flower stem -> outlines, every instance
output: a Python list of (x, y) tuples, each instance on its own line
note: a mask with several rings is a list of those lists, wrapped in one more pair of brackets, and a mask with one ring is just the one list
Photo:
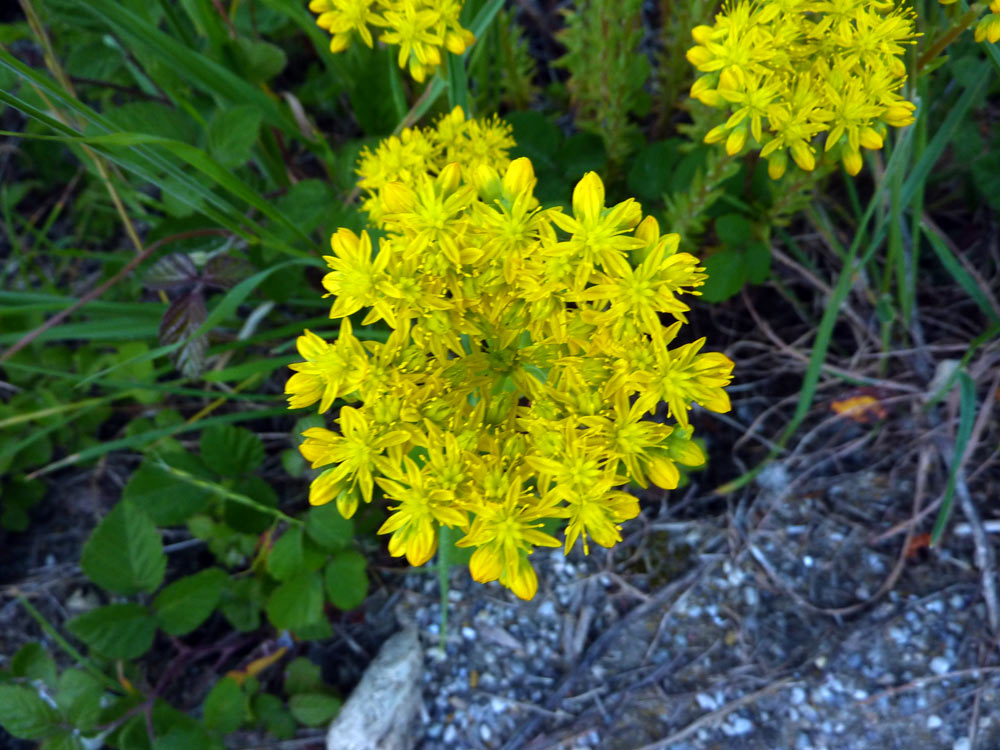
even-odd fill
[(918, 73), (929, 63), (933, 60), (951, 43), (963, 32), (972, 26), (979, 18), (985, 5), (981, 3), (975, 3), (970, 8), (949, 30), (932, 44), (918, 59), (916, 68)]

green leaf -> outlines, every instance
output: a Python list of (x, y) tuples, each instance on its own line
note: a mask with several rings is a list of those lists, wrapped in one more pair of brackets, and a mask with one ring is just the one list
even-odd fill
[(747, 280), (754, 284), (760, 284), (767, 280), (771, 267), (771, 249), (766, 243), (759, 241), (751, 241), (744, 246), (744, 258), (747, 274)]
[(669, 189), (672, 168), (678, 158), (678, 145), (684, 142), (680, 139), (668, 139), (647, 145), (638, 154), (628, 175), (628, 189), (639, 199), (645, 201), (659, 201)]
[(262, 83), (279, 74), (285, 67), (287, 63), (287, 57), (280, 47), (265, 41), (240, 37), (236, 41), (237, 56), (242, 64), (244, 70), (245, 78), (254, 83)]
[(47, 738), (40, 744), (40, 750), (82, 750), (83, 746), (79, 737), (71, 730), (62, 730), (55, 735)]
[(260, 611), (263, 605), (260, 589), (260, 581), (256, 578), (244, 578), (237, 580), (231, 580), (228, 588), (224, 590), (221, 598), (220, 609), (231, 625), (240, 632), (248, 632), (260, 627)]
[(290, 712), (285, 709), (283, 701), (275, 695), (268, 693), (259, 693), (254, 699), (253, 705), (255, 715), (264, 725), (268, 732), (280, 740), (294, 738), (296, 723)]
[(168, 729), (166, 733), (158, 737), (153, 745), (153, 750), (210, 750), (212, 746), (210, 739), (205, 731), (199, 727), (187, 726), (175, 726)]
[(55, 661), (39, 642), (31, 642), (21, 647), (10, 660), (9, 669), (14, 676), (25, 678), (29, 681), (40, 680), (50, 687), (56, 685), (57, 675)]
[(215, 425), (203, 431), (199, 444), (203, 461), (217, 473), (229, 477), (238, 477), (253, 471), (262, 464), (265, 453), (262, 441), (250, 430), (229, 425)]
[(280, 581), (286, 581), (302, 571), (303, 563), (303, 536), (301, 527), (294, 527), (286, 530), (275, 543), (268, 556), (266, 565), (268, 573)]
[(91, 535), (83, 549), (81, 563), (84, 572), (92, 581), (105, 590), (121, 594), (132, 594), (157, 588), (163, 579), (166, 563), (161, 539), (152, 521), (141, 509), (123, 500), (105, 517)]
[[(338, 203), (329, 185), (324, 180), (308, 179), (299, 182), (290, 188), (286, 194), (276, 201), (277, 208), (291, 221), (305, 232), (311, 232), (323, 223), (324, 219), (328, 220), (326, 229), (331, 231), (335, 228), (329, 225), (331, 220), (336, 218), (334, 213)], [(300, 273), (300, 269), (290, 269), (291, 273)]]
[(293, 695), (289, 701), (289, 708), (293, 716), (302, 724), (309, 726), (318, 726), (327, 722), (334, 717), (339, 710), (342, 702), (336, 697), (321, 693), (305, 693)]
[(246, 701), (240, 685), (232, 678), (227, 677), (220, 680), (212, 689), (206, 697), (203, 706), (204, 724), (207, 729), (223, 733), (233, 732), (242, 724), (245, 714), (245, 705)]
[(180, 636), (191, 632), (206, 620), (218, 603), (228, 577), (220, 568), (210, 567), (195, 574), (179, 579), (162, 590), (154, 600), (153, 607), (163, 630), (171, 635)]
[(577, 182), (588, 171), (599, 171), (605, 166), (607, 159), (603, 138), (592, 133), (581, 132), (568, 137), (558, 151), (557, 159), (562, 168), (564, 176), (573, 183)]
[[(192, 516), (204, 510), (212, 495), (209, 491), (182, 481), (153, 462), (147, 460), (133, 473), (123, 491), (124, 500), (143, 510), (157, 526), (171, 526), (183, 524)], [(198, 457), (186, 452), (174, 452), (161, 457), (165, 463), (195, 475), (206, 476), (208, 472)]]
[(305, 657), (298, 657), (288, 664), (285, 671), (284, 688), (285, 692), (290, 695), (313, 692), (323, 686), (320, 667)]
[(719, 302), (729, 298), (739, 292), (746, 280), (747, 271), (744, 261), (743, 253), (735, 249), (727, 248), (706, 258), (703, 262), (708, 278), (701, 288), (702, 299), (709, 302)]
[(356, 550), (344, 550), (335, 555), (325, 569), (325, 588), (330, 602), (343, 611), (349, 611), (363, 604), (368, 592), (367, 559)]
[(737, 248), (743, 247), (752, 237), (752, 226), (749, 220), (740, 214), (730, 213), (718, 217), (715, 222), (715, 229), (720, 242), (730, 247)]
[(243, 533), (260, 534), (274, 523), (274, 514), (261, 509), (276, 509), (279, 502), (278, 495), (270, 484), (257, 475), (250, 475), (238, 480), (233, 488), (235, 493), (245, 496), (254, 501), (260, 507), (252, 507), (229, 498), (225, 505), (224, 520), (233, 528)]
[(251, 150), (257, 139), (262, 120), (261, 112), (254, 107), (246, 105), (217, 110), (209, 125), (208, 132), (208, 141), (210, 154), (223, 166), (232, 167), (243, 165), (250, 159)]
[(323, 605), (323, 587), (321, 578), (318, 572), (294, 577), (280, 585), (271, 593), (266, 606), (266, 613), (273, 626), (279, 629), (292, 629), (303, 627), (320, 619)]
[(60, 709), (73, 726), (83, 732), (91, 732), (96, 726), (100, 718), (102, 709), (101, 702), (106, 688), (98, 678), (80, 669), (68, 668), (59, 676), (57, 693), (55, 698)]
[(334, 552), (345, 548), (352, 542), (354, 535), (354, 525), (353, 520), (344, 518), (337, 508), (336, 503), (333, 502), (311, 507), (308, 513), (305, 528), (306, 532), (311, 539), (324, 550)]
[(34, 690), (25, 687), (5, 685), (0, 685), (0, 726), (13, 736), (21, 739), (32, 740), (40, 739), (57, 728), (58, 716), (53, 708), (43, 701)]
[(111, 604), (93, 610), (77, 617), (67, 623), (68, 630), (92, 649), (110, 658), (119, 659), (131, 659), (139, 657), (151, 647), (157, 626), (156, 618), (144, 607), (136, 604)]

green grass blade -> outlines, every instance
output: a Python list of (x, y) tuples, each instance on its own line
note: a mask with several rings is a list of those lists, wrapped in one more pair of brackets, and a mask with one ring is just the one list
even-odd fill
[(181, 76), (194, 88), (214, 98), (221, 104), (251, 104), (260, 110), (266, 122), (281, 129), (288, 136), (302, 138), (293, 118), (283, 111), (276, 101), (232, 71), (175, 39), (129, 9), (127, 5), (113, 0), (89, 0), (81, 7), (92, 13), (97, 21), (121, 36), (127, 48), (145, 48), (174, 73)]
[(945, 529), (952, 510), (957, 474), (962, 464), (974, 425), (976, 414), (976, 401), (975, 384), (968, 372), (964, 370), (958, 373), (959, 391), (959, 421), (945, 494), (931, 533), (931, 546), (937, 545)]
[(976, 303), (992, 324), (1000, 321), (1000, 316), (993, 306), (984, 292), (974, 279), (965, 269), (936, 231), (928, 227), (926, 223), (920, 222), (920, 228), (924, 236), (928, 239), (932, 249), (941, 263), (955, 281)]
[[(202, 429), (213, 424), (230, 424), (257, 419), (287, 415), (288, 409), (281, 407), (267, 409), (244, 411), (205, 419), (192, 423), (183, 423), (149, 431), (123, 438), (104, 442), (58, 460), (33, 473), (32, 477), (42, 476), (62, 468), (102, 456), (113, 451), (124, 450), (140, 451), (144, 447), (159, 439)], [(227, 394), (219, 394), (218, 398), (226, 398)]]
[(903, 133), (887, 165), (883, 179), (877, 186), (862, 217), (853, 241), (847, 252), (844, 266), (824, 310), (812, 349), (795, 411), (790, 421), (776, 442), (775, 448), (771, 450), (762, 462), (749, 471), (716, 489), (716, 494), (726, 494), (748, 485), (783, 449), (787, 442), (806, 418), (814, 400), (820, 376), (841, 306), (848, 296), (856, 269), (867, 263), (879, 245), (873, 243), (860, 261), (856, 262), (863, 235), (862, 230), (868, 223), (895, 175), (905, 167), (904, 155), (908, 152), (908, 142), (912, 135), (912, 129), (906, 129)]
[(304, 521), (286, 514), (276, 508), (262, 504), (247, 496), (229, 489), (215, 482), (194, 476), (182, 470), (176, 468), (157, 458), (155, 464), (164, 471), (193, 486), (201, 488), (226, 499), (251, 508), (259, 512), (269, 515), (293, 525), (304, 526)]

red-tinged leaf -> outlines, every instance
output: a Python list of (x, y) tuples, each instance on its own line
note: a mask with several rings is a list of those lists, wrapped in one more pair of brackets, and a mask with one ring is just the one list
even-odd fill
[(205, 266), (202, 276), (202, 280), (205, 284), (220, 288), (227, 289), (232, 287), (249, 276), (254, 270), (250, 264), (242, 259), (223, 254), (219, 254), (211, 258)]
[(203, 369), (208, 337), (203, 335), (191, 338), (204, 322), (207, 315), (204, 299), (200, 291), (196, 290), (183, 295), (171, 303), (161, 322), (160, 329), (160, 340), (162, 344), (185, 343), (172, 354), (175, 364), (184, 376), (195, 376)]
[(164, 256), (157, 261), (147, 270), (144, 281), (147, 288), (154, 290), (177, 290), (194, 285), (199, 281), (199, 273), (193, 262), (187, 254), (181, 253), (174, 253)]

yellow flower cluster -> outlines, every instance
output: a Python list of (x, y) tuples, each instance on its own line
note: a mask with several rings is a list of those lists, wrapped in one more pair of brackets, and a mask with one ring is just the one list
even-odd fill
[(981, 42), (987, 39), (991, 44), (1000, 41), (1000, 0), (992, 0), (989, 6), (990, 13), (986, 14), (979, 22), (976, 27), (974, 34), (976, 42)]
[[(992, 0), (988, 7), (990, 12), (983, 16), (979, 21), (976, 27), (974, 35), (976, 43), (986, 40), (991, 43), (995, 43), (1000, 40), (1000, 0)], [(958, 0), (940, 0), (942, 5), (948, 5), (956, 3)]]
[(349, 47), (352, 36), (356, 35), (369, 47), (373, 46), (373, 27), (384, 29), (378, 40), (399, 47), (398, 64), (400, 68), (407, 69), (417, 82), (421, 82), (442, 63), (441, 47), (459, 56), (475, 41), (474, 35), (459, 23), (463, 0), (310, 0), (309, 9), (318, 15), (317, 24), (332, 34), (330, 48), (335, 54)]
[(419, 176), (429, 173), (438, 174), (449, 163), (459, 163), (468, 171), (474, 171), (484, 165), (499, 171), (505, 170), (510, 162), (508, 152), (515, 144), (509, 125), (496, 117), (488, 119), (466, 119), (461, 107), (455, 107), (450, 114), (443, 117), (431, 128), (405, 128), (399, 136), (392, 136), (380, 142), (374, 153), (366, 147), (361, 153), (358, 167), (359, 185), (366, 193), (364, 207), (372, 221), (378, 223), (382, 213), (380, 191), (391, 182), (413, 183)]
[[(498, 581), (526, 600), (536, 593), (537, 577), (528, 558), (535, 546), (572, 548), (579, 539), (609, 548), (621, 540), (620, 523), (639, 514), (638, 499), (620, 489), (628, 482), (674, 489), (680, 476), (677, 464), (697, 466), (706, 459), (693, 437), (688, 415), (692, 402), (721, 413), (731, 408), (723, 387), (730, 382), (733, 363), (722, 354), (701, 352), (705, 339), (674, 346), (688, 307), (677, 295), (695, 290), (706, 279), (696, 257), (679, 251), (677, 234), (661, 235), (658, 225), (632, 198), (607, 208), (602, 180), (588, 172), (573, 191), (572, 215), (561, 208), (542, 209), (533, 194), (536, 181), (531, 161), (520, 157), (499, 170), (471, 148), (457, 152), (472, 158), (422, 170), (388, 159), (399, 150), (385, 143), (362, 164), (377, 208), (380, 240), (342, 228), (333, 235), (324, 286), (333, 298), (331, 317), (341, 319), (339, 335), (331, 344), (308, 330), (297, 342), (302, 358), (286, 387), (291, 409), (318, 404), (324, 413), (340, 398), (339, 430), (307, 429), (301, 451), (314, 468), (325, 468), (310, 485), (310, 503), (334, 502), (347, 518), (380, 487), (392, 511), (378, 533), (391, 534), (388, 550), (419, 567), (435, 554), (440, 525), (461, 530), (460, 546), (474, 548), (469, 570), (477, 582)], [(391, 330), (385, 341), (359, 341), (348, 317), (363, 310), (361, 326), (382, 321)], [(551, 518), (565, 526), (562, 543), (542, 524)], [(665, 401), (669, 425), (651, 418)], [(478, 123), (474, 132), (490, 132), (496, 124)], [(663, 314), (677, 321), (664, 327)]]
[(826, 132), (823, 151), (839, 156), (849, 174), (858, 174), (862, 165), (861, 148), (881, 149), (887, 126), (901, 127), (913, 123), (915, 106), (899, 94), (907, 75), (901, 57), (916, 35), (912, 14), (889, 3), (866, 0), (735, 0), (727, 4), (711, 26), (697, 26), (691, 31), (696, 44), (686, 55), (701, 74), (691, 88), (691, 96), (708, 105), (729, 112), (728, 120), (705, 135), (706, 143), (725, 142), (728, 154), (740, 153), (750, 138), (768, 163), (770, 177), (777, 179), (786, 171), (789, 153), (801, 170), (812, 171), (816, 162), (813, 137)]

